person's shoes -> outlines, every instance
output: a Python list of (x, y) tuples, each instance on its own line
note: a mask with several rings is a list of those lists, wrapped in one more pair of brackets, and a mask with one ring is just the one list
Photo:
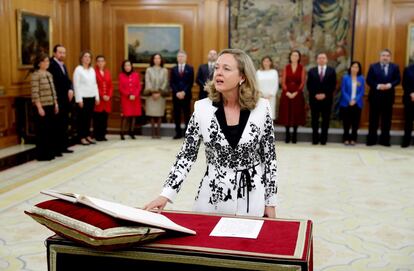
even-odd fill
[(320, 144), (322, 145), (326, 145), (327, 142), (325, 141), (321, 141)]
[(107, 141), (109, 140), (105, 137), (103, 137), (102, 139), (103, 141)]
[(85, 146), (90, 145), (89, 141), (86, 139), (81, 139), (80, 142), (80, 144)]
[(175, 139), (181, 139), (182, 137), (182, 136), (177, 134), (172, 138)]
[(61, 157), (64, 155), (60, 152), (58, 152), (53, 155), (56, 157)]
[(95, 140), (98, 142), (104, 141), (104, 139), (99, 137), (95, 137)]
[(54, 157), (50, 156), (43, 156), (39, 157), (35, 160), (40, 161), (50, 161), (54, 159)]
[(122, 140), (126, 140), (125, 139), (124, 135), (120, 135), (120, 139)]
[(388, 142), (383, 142), (379, 144), (386, 147), (390, 147), (392, 145)]
[(347, 139), (345, 142), (344, 140), (344, 145), (348, 146), (350, 143)]
[(74, 151), (69, 149), (66, 149), (62, 150), (62, 153), (73, 153)]
[(86, 140), (91, 144), (96, 144), (96, 141), (91, 138), (87, 137)]
[(285, 137), (285, 143), (289, 143), (291, 140), (291, 136), (289, 131), (287, 131)]
[(351, 140), (349, 144), (352, 146), (355, 146), (356, 144), (356, 142), (352, 140)]
[(131, 139), (135, 140), (135, 138), (136, 140), (135, 135), (132, 134), (128, 135), (132, 138)]
[(292, 142), (294, 144), (298, 143), (297, 142), (297, 138), (296, 134), (293, 134), (292, 139), (291, 143)]
[(312, 141), (312, 145), (318, 145), (320, 143), (317, 141)]
[(410, 144), (406, 142), (403, 142), (401, 145), (402, 148), (406, 148), (410, 146)]
[(377, 144), (373, 142), (372, 142), (368, 142), (367, 141), (366, 146), (373, 146)]

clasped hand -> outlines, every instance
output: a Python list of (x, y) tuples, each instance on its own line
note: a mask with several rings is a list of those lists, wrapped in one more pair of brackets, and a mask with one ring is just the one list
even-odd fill
[(185, 92), (184, 91), (180, 91), (176, 93), (176, 97), (181, 100), (185, 98)]
[(320, 101), (321, 100), (325, 99), (326, 95), (323, 93), (318, 93), (320, 94), (316, 94), (315, 97), (316, 99)]

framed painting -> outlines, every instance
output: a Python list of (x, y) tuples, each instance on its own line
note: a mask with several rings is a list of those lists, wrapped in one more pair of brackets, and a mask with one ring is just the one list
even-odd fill
[(407, 58), (406, 62), (407, 66), (410, 65), (414, 64), (414, 23), (410, 23), (408, 26), (407, 43), (407, 47), (406, 58)]
[(151, 56), (156, 53), (160, 53), (164, 59), (165, 67), (172, 67), (176, 62), (176, 56), (179, 50), (183, 49), (183, 26), (178, 24), (127, 24), (125, 27), (125, 59), (129, 59), (133, 64), (134, 67), (148, 67)]
[(31, 68), (36, 55), (40, 53), (45, 53), (51, 56), (52, 50), (51, 42), (52, 32), (52, 25), (50, 16), (30, 12), (22, 10), (17, 10), (17, 26), (18, 48), (19, 68)]

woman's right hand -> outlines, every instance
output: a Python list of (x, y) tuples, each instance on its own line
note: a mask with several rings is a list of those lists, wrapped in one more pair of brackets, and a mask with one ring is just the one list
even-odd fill
[(79, 102), (78, 101), (78, 106), (81, 108), (83, 108), (83, 101)]
[(159, 213), (163, 210), (168, 202), (168, 200), (166, 197), (162, 196), (158, 196), (155, 200), (151, 201), (149, 204), (145, 205), (144, 210), (150, 211), (154, 211), (155, 210)]
[(42, 107), (38, 107), (38, 114), (42, 117), (46, 116), (45, 115), (45, 112), (43, 108)]

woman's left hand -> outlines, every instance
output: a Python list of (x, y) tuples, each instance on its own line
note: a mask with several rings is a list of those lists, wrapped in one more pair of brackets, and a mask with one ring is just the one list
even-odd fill
[(265, 206), (264, 215), (264, 217), (272, 218), (276, 218), (276, 210), (274, 206)]

